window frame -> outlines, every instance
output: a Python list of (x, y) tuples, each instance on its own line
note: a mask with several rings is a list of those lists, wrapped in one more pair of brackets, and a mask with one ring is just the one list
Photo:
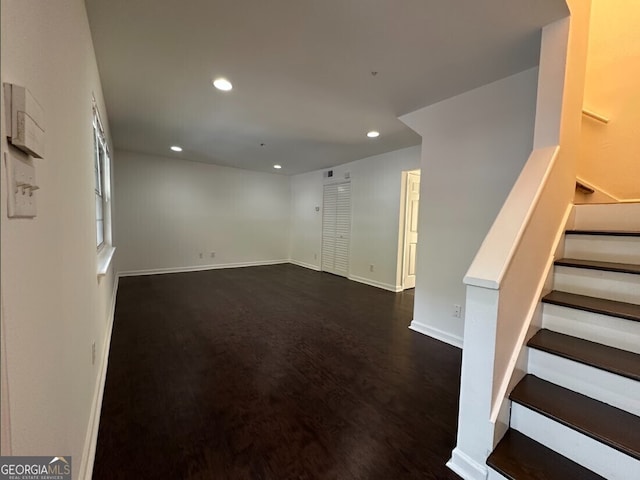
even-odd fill
[(92, 102), (93, 161), (94, 175), (94, 193), (93, 200), (95, 211), (95, 242), (98, 260), (97, 270), (98, 278), (107, 274), (115, 249), (112, 244), (111, 217), (111, 166), (112, 158), (110, 152), (109, 144), (94, 96)]

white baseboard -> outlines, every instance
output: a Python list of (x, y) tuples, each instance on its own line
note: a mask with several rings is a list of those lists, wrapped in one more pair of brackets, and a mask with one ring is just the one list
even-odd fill
[(486, 465), (480, 464), (464, 453), (457, 448), (454, 448), (451, 459), (447, 462), (446, 466), (464, 479), (467, 480), (486, 480), (488, 472)]
[(295, 265), (309, 269), (316, 271), (321, 271), (321, 270), (320, 266), (315, 265), (295, 260), (289, 258), (288, 262), (294, 265)]
[(124, 271), (118, 273), (118, 277), (137, 276), (163, 274), (178, 273), (182, 273), (202, 271), (218, 269), (237, 268), (259, 266), (282, 264), (291, 262), (288, 259), (284, 260), (270, 260), (260, 261), (242, 262), (222, 264), (176, 267), (162, 268), (143, 270)]
[(80, 474), (78, 478), (86, 480), (91, 480), (95, 458), (102, 403), (105, 385), (111, 339), (114, 321), (116, 300), (119, 282), (119, 278), (116, 274), (114, 282), (113, 293), (108, 320), (108, 324), (103, 347), (103, 355), (101, 361), (98, 381), (95, 389), (89, 421), (89, 426), (87, 432), (80, 469)]
[(409, 328), (414, 331), (423, 334), (461, 349), (463, 348), (463, 338), (449, 333), (431, 326), (425, 325), (413, 319)]
[(348, 278), (350, 280), (365, 284), (371, 286), (387, 290), (396, 293), (402, 291), (402, 286), (393, 285), (365, 278), (366, 277), (361, 277), (353, 275), (349, 275)]

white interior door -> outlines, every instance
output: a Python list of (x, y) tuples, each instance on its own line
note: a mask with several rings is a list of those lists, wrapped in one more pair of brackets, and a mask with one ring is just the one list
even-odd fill
[(348, 276), (351, 220), (350, 182), (337, 184), (325, 185), (323, 199), (322, 257), (321, 262), (321, 270), (343, 276)]
[(405, 215), (405, 234), (404, 257), (403, 280), (403, 288), (415, 288), (416, 254), (418, 238), (418, 216), (419, 202), (420, 180), (420, 174), (416, 172), (409, 172), (407, 177)]

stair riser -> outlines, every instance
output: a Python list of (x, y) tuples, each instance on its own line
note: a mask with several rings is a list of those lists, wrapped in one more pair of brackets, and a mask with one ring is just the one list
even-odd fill
[(616, 407), (627, 411), (640, 417), (640, 382), (586, 365), (546, 352), (529, 348), (528, 372), (540, 378)]
[(489, 466), (488, 471), (488, 473), (487, 480), (509, 480), (508, 478), (497, 472), (491, 468)]
[(518, 404), (513, 401), (511, 415), (511, 427), (538, 442), (610, 480), (630, 480), (640, 471), (640, 461), (629, 456), (559, 423)]
[(635, 264), (640, 264), (640, 237), (605, 236), (593, 235), (566, 235), (564, 257), (567, 258)]
[(640, 354), (640, 322), (633, 321), (624, 319), (551, 304), (543, 304), (543, 310), (542, 327), (553, 331), (600, 343), (606, 345)]
[(575, 208), (575, 222), (573, 228), (581, 230), (625, 230), (640, 231), (640, 203), (631, 203), (627, 204), (589, 205), (577, 205)]
[(568, 267), (554, 266), (554, 289), (566, 292), (613, 300), (636, 304), (640, 304), (640, 275)]

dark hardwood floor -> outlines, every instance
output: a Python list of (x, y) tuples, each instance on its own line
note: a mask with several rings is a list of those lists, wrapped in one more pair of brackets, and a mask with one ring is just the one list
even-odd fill
[(396, 294), (292, 265), (281, 265), (177, 274), (121, 278), (93, 475), (93, 479), (271, 479), (276, 480), (299, 479), (458, 479), (445, 465), (455, 444), (458, 405), (461, 350), (408, 330), (413, 310), (413, 292)]

